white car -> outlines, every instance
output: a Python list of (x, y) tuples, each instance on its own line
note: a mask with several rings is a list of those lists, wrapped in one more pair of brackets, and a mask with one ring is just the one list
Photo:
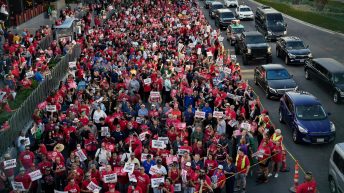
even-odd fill
[(240, 5), (240, 6), (236, 8), (235, 13), (237, 18), (241, 20), (244, 19), (248, 19), (253, 20), (254, 18), (254, 14), (250, 7), (246, 5)]
[(238, 7), (238, 4), (239, 6), (238, 0), (224, 0), (224, 3), (226, 7)]

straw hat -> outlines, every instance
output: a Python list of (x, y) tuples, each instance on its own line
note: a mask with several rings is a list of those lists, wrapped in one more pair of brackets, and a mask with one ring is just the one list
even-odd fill
[(54, 147), (54, 151), (61, 152), (64, 150), (64, 145), (59, 143), (60, 144), (58, 144)]

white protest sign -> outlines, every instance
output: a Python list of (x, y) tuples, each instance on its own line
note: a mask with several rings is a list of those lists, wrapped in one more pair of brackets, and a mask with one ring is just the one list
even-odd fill
[(244, 122), (242, 123), (241, 123), (240, 127), (246, 130), (250, 130), (251, 126), (249, 123)]
[(100, 190), (102, 188), (94, 183), (95, 182), (90, 181), (90, 182), (87, 187), (87, 189), (92, 191), (96, 189)]
[(117, 174), (113, 173), (115, 174), (110, 174), (104, 175), (103, 179), (105, 183), (116, 183), (117, 181)]
[(233, 127), (239, 123), (239, 122), (235, 120), (231, 120), (228, 122), (231, 127)]
[(16, 159), (9, 159), (11, 160), (6, 160), (3, 162), (4, 166), (5, 171), (7, 169), (15, 168), (16, 166)]
[(107, 127), (101, 127), (101, 136), (106, 136), (109, 132), (109, 128)]
[(147, 78), (145, 79), (144, 80), (144, 84), (149, 85), (147, 84), (151, 84), (152, 80), (151, 82), (151, 78)]
[(56, 112), (56, 105), (47, 105), (46, 107), (46, 111), (52, 112)]
[(155, 188), (160, 187), (158, 186), (162, 183), (164, 183), (164, 177), (160, 177), (162, 178), (152, 178), (151, 180), (151, 184), (152, 188)]
[(167, 145), (169, 142), (169, 138), (167, 137), (158, 137), (159, 142), (160, 141), (161, 141), (165, 142), (163, 143)]
[[(143, 120), (141, 117), (136, 117), (136, 121), (137, 123), (141, 124)], [(141, 138), (140, 138), (141, 139)], [(141, 141), (142, 141), (142, 140)]]
[(214, 111), (213, 113), (213, 117), (218, 118), (222, 118), (224, 115), (222, 111)]
[(182, 156), (183, 154), (184, 156), (185, 152), (190, 153), (189, 149), (179, 148), (178, 151), (178, 155)]
[(136, 180), (137, 182), (136, 176), (133, 174), (129, 174), (128, 172), (128, 176), (129, 182), (135, 181)]
[(200, 111), (196, 111), (195, 114), (195, 118), (205, 118), (205, 112)]
[(22, 182), (19, 182), (11, 181), (12, 187), (14, 190), (25, 191), (26, 189), (25, 190), (24, 186)]
[(152, 140), (152, 148), (163, 149), (167, 148), (166, 147), (165, 143), (163, 142), (165, 141), (156, 140)]
[(201, 48), (198, 48), (197, 50), (197, 54), (200, 55), (201, 53)]
[(160, 98), (160, 93), (156, 91), (151, 91), (150, 93), (150, 97), (153, 98)]
[(231, 69), (227, 67), (225, 67), (223, 71), (225, 72), (223, 73), (230, 74), (231, 74)]
[(207, 52), (207, 57), (212, 57), (213, 56), (212, 52)]
[(69, 62), (69, 68), (76, 68), (76, 62)]
[(146, 160), (147, 160), (147, 156), (150, 155), (151, 155), (152, 158), (154, 156), (152, 154), (142, 153), (141, 156), (141, 160), (142, 162)]
[(133, 173), (135, 165), (134, 163), (125, 163), (125, 165), (123, 169), (124, 172)]
[(184, 45), (180, 43), (178, 45), (178, 52), (181, 52), (182, 48), (183, 50)]
[(34, 171), (28, 174), (30, 176), (31, 180), (31, 181), (35, 181), (42, 178), (42, 175), (40, 170), (35, 170), (37, 171)]
[(180, 192), (181, 190), (181, 184), (179, 183), (180, 184), (175, 184), (174, 187), (174, 191), (176, 192)]
[(76, 156), (78, 156), (80, 161), (82, 162), (86, 160), (87, 160), (87, 158), (83, 151), (81, 150), (79, 150), (75, 152)]

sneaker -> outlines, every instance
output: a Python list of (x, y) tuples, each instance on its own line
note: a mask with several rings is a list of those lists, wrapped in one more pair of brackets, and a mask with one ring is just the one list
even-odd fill
[(269, 172), (268, 177), (271, 177), (272, 175), (272, 173), (270, 173)]
[(273, 176), (276, 178), (278, 178), (278, 173), (277, 173)]

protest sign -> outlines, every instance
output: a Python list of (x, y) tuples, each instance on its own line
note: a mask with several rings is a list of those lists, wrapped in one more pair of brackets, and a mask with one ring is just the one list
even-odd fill
[(54, 193), (68, 193), (68, 191), (64, 191), (54, 190)]
[(224, 67), (224, 71), (223, 69), (224, 73), (229, 74), (231, 74), (231, 69), (227, 67)]
[(115, 173), (111, 174), (104, 175), (103, 179), (105, 183), (116, 183), (117, 181), (117, 174)]
[(202, 51), (201, 53), (201, 48), (198, 48), (197, 50), (197, 54), (200, 55), (201, 55)]
[(152, 80), (151, 82), (151, 78), (148, 78), (144, 79), (144, 84), (146, 85), (151, 84)]
[(186, 129), (186, 123), (184, 122), (180, 122), (182, 123), (177, 123), (175, 124), (175, 128), (180, 129), (178, 130), (182, 130)]
[[(142, 153), (141, 156), (141, 160), (142, 162), (146, 160), (147, 160), (147, 155), (150, 155), (146, 153)], [(150, 154), (152, 158), (154, 157), (152, 156), (154, 155)]]
[(240, 128), (242, 128), (246, 130), (250, 130), (251, 129), (251, 125), (249, 123), (245, 122), (243, 122), (242, 124), (241, 122)]
[(69, 62), (69, 68), (76, 68), (76, 62), (75, 61), (73, 62)]
[(162, 149), (166, 148), (166, 146), (164, 142), (165, 141), (156, 140), (152, 140), (152, 148)]
[(159, 169), (158, 169), (155, 167), (150, 167), (149, 174), (152, 175), (161, 174)]
[(142, 123), (143, 119), (140, 117), (136, 117), (136, 122), (140, 124)]
[(169, 142), (169, 138), (167, 137), (158, 137), (159, 142), (160, 141), (163, 141), (166, 146)]
[(178, 52), (181, 52), (182, 48), (183, 50), (184, 45), (180, 43), (178, 43)]
[(154, 98), (160, 98), (160, 93), (155, 91), (151, 91), (150, 93), (150, 97), (153, 99)]
[(125, 165), (123, 169), (124, 172), (133, 173), (135, 165), (134, 163), (125, 163)]
[(218, 118), (222, 118), (224, 115), (222, 111), (214, 111), (213, 113), (213, 117)]
[(239, 123), (239, 122), (235, 120), (231, 120), (227, 123), (232, 127), (233, 127)]
[(22, 182), (19, 182), (11, 181), (12, 187), (14, 190), (25, 191), (26, 189), (25, 190), (24, 186)]
[(101, 136), (106, 136), (109, 132), (109, 128), (107, 127), (101, 127)]
[(140, 141), (143, 141), (145, 138), (146, 134), (149, 134), (149, 132), (147, 131), (140, 133), (139, 137)]
[(189, 154), (190, 150), (182, 147), (181, 146), (178, 150), (178, 155), (182, 156), (183, 154), (184, 156), (185, 152), (188, 152)]
[(135, 181), (136, 180), (137, 182), (136, 176), (133, 174), (129, 174), (128, 172), (128, 176), (129, 182)]
[(28, 174), (30, 176), (31, 180), (31, 181), (35, 181), (42, 178), (42, 175), (40, 170), (35, 170), (37, 171), (34, 171)]
[(56, 105), (47, 105), (46, 107), (46, 111), (51, 112), (56, 112)]
[(80, 161), (82, 162), (86, 160), (87, 160), (87, 158), (83, 151), (81, 150), (79, 150), (75, 152), (76, 156), (78, 156)]
[(6, 169), (15, 168), (16, 166), (16, 159), (9, 159), (11, 160), (6, 160), (3, 162), (4, 166), (5, 171)]
[(164, 177), (160, 177), (162, 178), (152, 178), (151, 180), (151, 184), (152, 188), (155, 188), (160, 187), (158, 186), (162, 183), (164, 183)]
[(207, 52), (207, 57), (212, 57), (213, 56), (212, 52)]
[(90, 181), (90, 182), (87, 187), (87, 189), (92, 191), (96, 189), (99, 190), (101, 190), (101, 187), (95, 184), (94, 182)]
[(195, 114), (195, 118), (200, 118), (204, 119), (205, 117), (205, 112), (200, 111), (196, 111)]
[(174, 187), (174, 191), (177, 192), (181, 192), (181, 184), (179, 183), (180, 184), (175, 184)]

